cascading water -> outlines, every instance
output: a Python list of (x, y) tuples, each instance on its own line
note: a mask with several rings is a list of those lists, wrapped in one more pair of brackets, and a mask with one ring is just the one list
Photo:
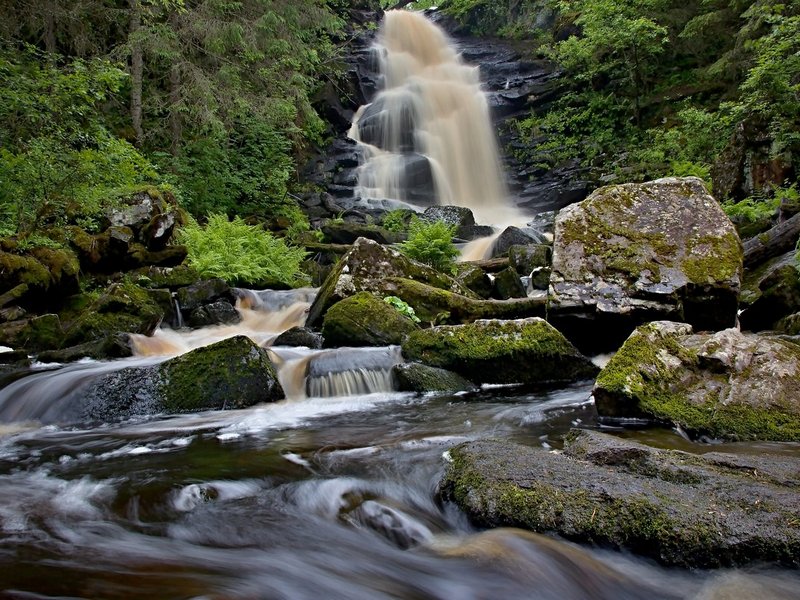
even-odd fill
[(359, 171), (359, 186), (355, 193), (368, 202), (390, 200), (408, 203), (414, 206), (431, 202), (470, 208), (481, 223), (500, 225), (520, 222), (519, 213), (510, 205), (486, 98), (481, 89), (478, 68), (466, 65), (443, 31), (420, 14), (408, 11), (388, 11), (385, 16), (376, 45), (384, 86), (373, 102), (358, 111), (349, 135), (364, 146), (365, 161)]

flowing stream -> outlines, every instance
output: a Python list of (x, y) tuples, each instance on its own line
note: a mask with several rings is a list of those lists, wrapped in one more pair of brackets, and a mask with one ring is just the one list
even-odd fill
[[(446, 465), (446, 449), (460, 442), (483, 437), (503, 438), (556, 449), (570, 426), (594, 426), (589, 383), (536, 391), (497, 387), (469, 395), (416, 396), (386, 390), (386, 379), (363, 379), (363, 386), (302, 387), (288, 400), (243, 410), (167, 416), (87, 427), (8, 418), (0, 428), (0, 598), (108, 598), (423, 599), (564, 598), (613, 599), (796, 597), (799, 581), (794, 573), (776, 570), (689, 572), (661, 568), (650, 562), (608, 550), (584, 548), (559, 540), (514, 530), (477, 531), (454, 506), (436, 500), (436, 485)], [(186, 332), (162, 331), (151, 339), (151, 352), (167, 339), (183, 349), (246, 331), (255, 322), (294, 325), (308, 297), (264, 293), (239, 307), (245, 317), (240, 325)], [(304, 377), (308, 382), (325, 373), (378, 372), (399, 358), (395, 349), (310, 351), (306, 349), (272, 348), (285, 364), (305, 360)], [(164, 355), (75, 366), (31, 375), (16, 383), (49, 382), (36, 393), (0, 390), (0, 410), (19, 396), (58, 403), (58, 394), (76, 394), (75, 372), (119, 368), (133, 361), (163, 360)], [(674, 434), (665, 433), (666, 445), (689, 444)], [(277, 331), (261, 330), (257, 337), (270, 340)]]

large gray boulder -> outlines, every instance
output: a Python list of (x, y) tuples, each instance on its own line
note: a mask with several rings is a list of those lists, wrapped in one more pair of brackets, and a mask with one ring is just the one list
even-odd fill
[(773, 561), (800, 567), (800, 499), (800, 458), (785, 454), (736, 455), (717, 453), (698, 455), (650, 448), (641, 444), (592, 431), (572, 431), (566, 439), (563, 454), (505, 441), (474, 441), (459, 446), (449, 451), (450, 463), (439, 489), (443, 497), (457, 503), (480, 527), (515, 526), (542, 533), (556, 534), (571, 540), (627, 549), (654, 558), (665, 564), (695, 568), (714, 567)]
[(652, 320), (669, 319), (689, 322), (699, 329), (716, 330), (734, 326), (742, 269), (742, 248), (735, 229), (714, 198), (708, 194), (700, 178), (663, 178), (646, 183), (609, 186), (596, 190), (583, 202), (564, 208), (556, 219), (549, 301), (555, 325), (580, 346), (593, 343), (585, 335), (587, 318), (594, 320), (593, 341), (605, 341), (609, 349), (625, 338), (636, 325)]
[(543, 319), (535, 318), (514, 320), (479, 320), (469, 324), (452, 326), (442, 326), (412, 332), (403, 343), (402, 349), (404, 357), (435, 367), (453, 371), (477, 383), (531, 383), (572, 381), (594, 376), (599, 370), (561, 334)]
[(266, 350), (258, 346), (245, 336), (237, 336), (198, 349), (156, 365), (126, 368), (103, 376), (93, 381), (82, 396), (79, 412), (81, 419), (109, 421), (139, 415), (244, 408), (255, 404), (282, 399), (284, 394)]
[(680, 427), (691, 435), (738, 440), (777, 440), (800, 441), (800, 346), (784, 339), (743, 333), (730, 329), (712, 334), (694, 334), (690, 325), (671, 322), (654, 322), (640, 327), (631, 335), (598, 376), (593, 393), (599, 415), (604, 418), (642, 418)]

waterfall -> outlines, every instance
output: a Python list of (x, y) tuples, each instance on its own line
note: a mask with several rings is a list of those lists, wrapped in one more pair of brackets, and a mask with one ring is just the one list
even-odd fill
[(410, 204), (414, 207), (433, 203), (466, 207), (472, 210), (479, 222), (501, 225), (520, 221), (517, 211), (510, 205), (486, 97), (481, 89), (478, 68), (465, 64), (443, 31), (419, 13), (398, 10), (386, 12), (376, 45), (384, 86), (373, 102), (358, 110), (349, 135), (364, 146), (364, 162), (359, 170), (359, 185), (355, 193), (368, 203), (379, 201)]

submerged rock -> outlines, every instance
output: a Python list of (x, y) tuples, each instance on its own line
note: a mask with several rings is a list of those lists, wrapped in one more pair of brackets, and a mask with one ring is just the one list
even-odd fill
[(423, 393), (428, 392), (451, 392), (472, 391), (478, 389), (472, 382), (458, 374), (447, 370), (429, 366), (419, 363), (405, 363), (394, 366), (393, 372), (399, 391), (403, 391)]
[(326, 313), (323, 321), (322, 332), (325, 347), (348, 346), (383, 346), (400, 344), (409, 333), (419, 328), (409, 317), (402, 314), (395, 308), (368, 292), (360, 292), (333, 305)]
[(785, 340), (750, 334), (731, 329), (712, 334), (693, 334), (690, 325), (671, 322), (655, 322), (640, 327), (631, 335), (598, 376), (593, 392), (599, 416), (607, 418), (640, 418), (676, 425), (691, 434), (738, 440), (781, 440), (800, 441), (800, 346)]
[(530, 383), (570, 381), (594, 376), (599, 370), (555, 329), (540, 317), (508, 321), (494, 320), (481, 320), (465, 325), (436, 327), (411, 333), (402, 346), (403, 354), (408, 359), (420, 361), (427, 365), (451, 370), (478, 383)]
[(259, 347), (245, 336), (236, 336), (190, 352), (157, 365), (126, 368), (103, 376), (93, 381), (86, 390), (80, 414), (85, 419), (106, 421), (140, 415), (243, 408), (256, 404), (281, 399), (284, 395), (267, 351)]
[(780, 455), (745, 456), (714, 453), (695, 455), (677, 451), (659, 450), (597, 432), (573, 430), (568, 437), (562, 454), (504, 441), (473, 441), (450, 450), (451, 462), (440, 485), (440, 495), (457, 503), (480, 526), (515, 526), (542, 533), (554, 533), (572, 540), (622, 548), (654, 558), (665, 564), (697, 568), (728, 566), (772, 560), (796, 567), (800, 565), (800, 494), (799, 459)]
[[(735, 324), (742, 269), (742, 247), (735, 229), (714, 198), (709, 195), (700, 178), (662, 178), (648, 183), (608, 186), (595, 191), (584, 201), (561, 210), (556, 221), (549, 303), (556, 315), (555, 325), (581, 346), (604, 340), (612, 347), (623, 340), (637, 324), (662, 319), (686, 321), (699, 329), (718, 330)], [(597, 323), (590, 330), (593, 339), (586, 337), (586, 318), (591, 318)]]
[(322, 348), (323, 342), (322, 336), (318, 333), (316, 333), (305, 327), (299, 327), (295, 326), (277, 336), (270, 345), (275, 346), (306, 347), (313, 349), (318, 349)]

